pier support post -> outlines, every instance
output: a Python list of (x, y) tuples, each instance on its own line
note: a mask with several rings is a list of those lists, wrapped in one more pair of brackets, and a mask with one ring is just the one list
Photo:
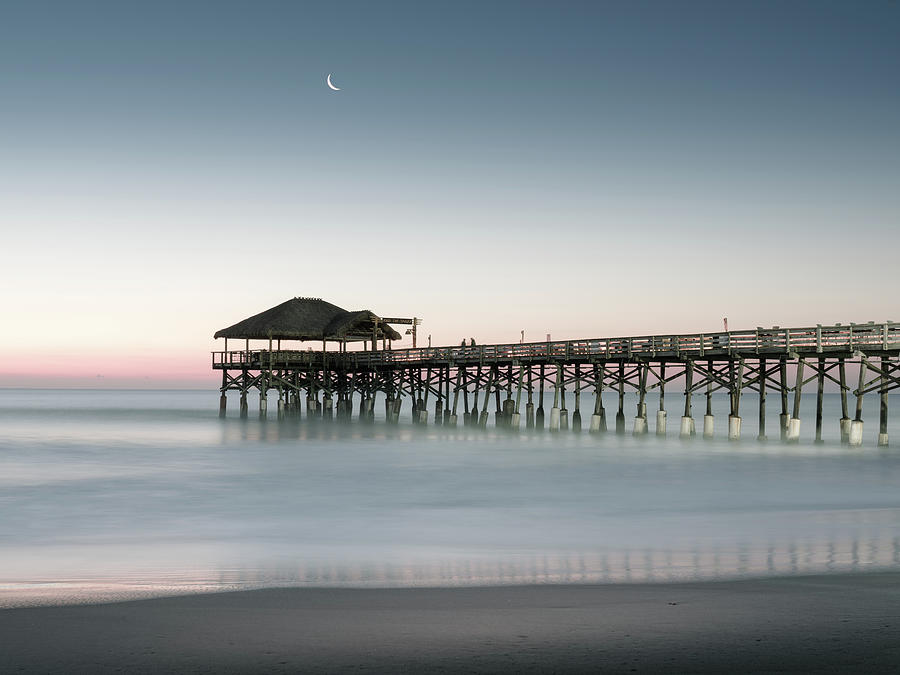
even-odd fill
[(521, 396), (523, 383), (524, 370), (524, 366), (520, 365), (519, 369), (515, 400), (509, 422), (509, 427), (517, 432), (519, 429), (521, 415), (519, 411), (520, 409)]
[(856, 406), (855, 419), (851, 422), (848, 442), (850, 446), (858, 447), (862, 445), (863, 427), (862, 413), (863, 403), (863, 391), (865, 383), (865, 378), (867, 370), (867, 363), (864, 359), (860, 359), (858, 386), (856, 394)]
[(472, 426), (477, 426), (479, 419), (478, 410), (479, 388), (481, 380), (482, 367), (479, 365), (476, 370), (473, 389), (473, 400), (472, 407), (469, 413), (469, 417), (468, 424)]
[(783, 442), (787, 440), (789, 422), (788, 407), (787, 365), (786, 358), (782, 356), (779, 363), (780, 379), (781, 413), (779, 418), (780, 428), (780, 438)]
[(554, 386), (554, 398), (553, 407), (551, 408), (549, 428), (550, 432), (556, 432), (560, 430), (560, 409), (559, 405), (560, 397), (561, 368), (557, 365)]
[(656, 418), (656, 435), (666, 436), (667, 414), (665, 408), (665, 362), (660, 362), (660, 381), (659, 406)]
[(565, 401), (565, 372), (564, 367), (560, 366), (560, 383), (561, 405), (559, 413), (560, 418), (559, 421), (559, 429), (566, 432), (569, 428), (569, 423), (568, 412)]
[(731, 362), (732, 378), (731, 407), (731, 413), (729, 417), (728, 437), (730, 441), (736, 441), (740, 439), (741, 425), (740, 409), (739, 409), (743, 384), (744, 359), (740, 357), (736, 379), (734, 378), (733, 367), (733, 361)]
[(582, 423), (580, 409), (581, 385), (580, 365), (575, 365), (575, 374), (576, 378), (575, 383), (575, 406), (572, 418), (572, 432), (581, 432)]
[(491, 386), (494, 374), (492, 370), (488, 375), (484, 395), (484, 401), (478, 422), (478, 426), (483, 429), (487, 429), (488, 415), (488, 409)]
[(532, 368), (530, 364), (527, 368), (527, 392), (526, 415), (526, 429), (529, 430), (534, 429), (535, 423), (535, 408), (533, 402)]
[(787, 435), (787, 441), (791, 443), (799, 442), (800, 428), (800, 404), (803, 382), (803, 373), (805, 362), (801, 357), (798, 361), (796, 373), (796, 378), (794, 392), (794, 396), (793, 413), (789, 421), (789, 425)]
[(761, 357), (758, 362), (759, 404), (759, 413), (758, 432), (757, 441), (764, 441), (767, 439), (766, 430), (766, 404), (767, 374), (766, 359)]
[(552, 432), (558, 432), (560, 428), (560, 409), (555, 406), (551, 408), (549, 426), (549, 430)]
[(712, 384), (713, 362), (709, 359), (708, 366), (706, 397), (706, 411), (704, 416), (703, 435), (704, 438), (712, 438), (714, 435), (714, 417), (712, 413), (711, 399), (712, 389)]
[(226, 418), (227, 403), (227, 399), (224, 389), (220, 395), (219, 404), (219, 418)]
[(840, 438), (842, 444), (848, 444), (849, 440), (851, 420), (849, 417), (846, 380), (845, 363), (845, 357), (839, 358), (839, 375), (840, 393), (842, 409), (842, 416), (839, 422), (840, 428)]
[(685, 438), (695, 435), (695, 424), (692, 415), (692, 399), (693, 377), (693, 361), (687, 360), (685, 366), (685, 400), (684, 409), (679, 432), (680, 437)]
[(259, 401), (259, 415), (260, 419), (266, 419), (267, 415), (267, 396), (265, 391), (261, 391)]
[(241, 389), (240, 406), (240, 417), (245, 419), (248, 415), (248, 407), (247, 394), (246, 389)]
[(277, 404), (277, 420), (283, 420), (285, 416), (285, 402), (283, 396), (280, 395)]
[(820, 444), (824, 442), (822, 436), (823, 414), (824, 383), (825, 381), (825, 359), (819, 356), (817, 366), (817, 392), (816, 415), (815, 443)]
[(732, 441), (740, 440), (741, 424), (741, 416), (731, 415), (729, 417), (729, 425), (728, 438)]
[(624, 361), (620, 361), (618, 373), (618, 408), (616, 416), (616, 434), (625, 434), (624, 398), (624, 387), (625, 383), (624, 368), (625, 366)]
[(538, 407), (534, 414), (534, 428), (538, 431), (544, 431), (544, 365), (541, 363), (540, 378), (540, 392), (538, 395)]
[(605, 363), (600, 365), (594, 364), (595, 383), (595, 401), (594, 412), (591, 419), (590, 432), (604, 432), (607, 430), (606, 425), (605, 412), (602, 400), (603, 384), (603, 380), (605, 373)]
[(322, 406), (322, 413), (323, 419), (329, 420), (329, 421), (333, 420), (333, 399), (330, 393), (326, 391), (323, 397)]
[[(445, 370), (445, 393), (444, 400), (443, 423), (446, 426), (451, 426), (451, 424), (456, 424), (451, 422), (450, 397), (450, 388), (451, 384), (450, 369), (448, 365)], [(454, 403), (454, 410), (455, 408), (455, 401)]]
[(639, 398), (637, 406), (637, 413), (634, 420), (633, 431), (633, 435), (642, 435), (647, 433), (647, 417), (645, 397), (646, 397), (646, 383), (649, 364), (645, 362), (640, 364), (639, 377)]
[(888, 430), (888, 382), (886, 377), (889, 367), (889, 362), (887, 358), (882, 356), (880, 362), (882, 374), (880, 380), (881, 389), (880, 390), (880, 415), (879, 434), (877, 444), (880, 447), (885, 447), (889, 445)]

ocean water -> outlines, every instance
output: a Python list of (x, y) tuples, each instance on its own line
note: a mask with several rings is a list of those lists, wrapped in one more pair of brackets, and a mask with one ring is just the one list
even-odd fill
[[(692, 580), (900, 568), (900, 427), (894, 418), (889, 429), (895, 447), (877, 448), (878, 399), (866, 397), (864, 447), (850, 448), (839, 443), (840, 402), (836, 394), (825, 396), (825, 444), (813, 444), (814, 395), (804, 400), (802, 442), (792, 446), (778, 442), (778, 399), (769, 397), (769, 442), (756, 442), (756, 398), (744, 395), (744, 440), (727, 441), (727, 398), (714, 397), (717, 438), (678, 439), (681, 396), (668, 394), (669, 436), (654, 435), (656, 398), (648, 398), (650, 435), (587, 434), (592, 399), (583, 396), (584, 432), (551, 434), (410, 425), (408, 401), (399, 426), (306, 420), (258, 420), (252, 400), (250, 419), (239, 419), (233, 397), (227, 419), (217, 418), (217, 391), (7, 390), (0, 390), (0, 606), (97, 601), (156, 595), (279, 586), (392, 586), (575, 583)], [(625, 397), (628, 431), (634, 418), (635, 398)], [(616, 397), (603, 397), (612, 427)], [(703, 398), (697, 397), (693, 414), (702, 428)]]

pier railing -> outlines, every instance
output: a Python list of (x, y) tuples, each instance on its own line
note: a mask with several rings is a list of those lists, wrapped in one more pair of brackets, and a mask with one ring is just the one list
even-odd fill
[(726, 354), (775, 356), (796, 354), (802, 356), (830, 353), (879, 352), (900, 350), (900, 324), (889, 322), (793, 328), (758, 328), (754, 330), (695, 334), (605, 338), (594, 339), (485, 345), (466, 345), (389, 350), (384, 351), (332, 352), (293, 350), (245, 350), (212, 352), (212, 366), (216, 369), (334, 365), (339, 363), (348, 367), (410, 364), (439, 362), (490, 363), (513, 361), (555, 361), (590, 360), (599, 358), (617, 360), (648, 357), (699, 358)]

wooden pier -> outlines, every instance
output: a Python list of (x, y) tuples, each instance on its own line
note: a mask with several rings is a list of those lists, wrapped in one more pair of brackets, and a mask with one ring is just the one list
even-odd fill
[[(248, 415), (248, 392), (258, 391), (261, 416), (266, 417), (269, 394), (277, 395), (277, 418), (304, 415), (311, 418), (374, 421), (377, 394), (386, 406), (379, 418), (396, 425), (406, 401), (414, 423), (427, 424), (431, 407), (434, 424), (456, 426), (461, 415), (463, 425), (487, 427), (492, 403), (495, 426), (513, 430), (523, 428), (531, 430), (606, 432), (642, 434), (648, 432), (648, 393), (656, 392), (655, 434), (667, 433), (666, 394), (678, 386), (680, 419), (678, 433), (683, 437), (695, 436), (695, 397), (701, 397), (703, 437), (715, 435), (712, 395), (720, 391), (729, 394), (728, 439), (738, 440), (742, 433), (742, 400), (744, 392), (756, 393), (757, 439), (766, 440), (767, 393), (778, 396), (780, 439), (797, 443), (801, 436), (800, 402), (804, 388), (816, 390), (815, 441), (822, 442), (824, 382), (835, 384), (842, 398), (841, 441), (856, 446), (863, 444), (863, 397), (876, 392), (881, 397), (877, 445), (888, 445), (888, 393), (900, 386), (900, 325), (892, 322), (785, 328), (779, 326), (740, 331), (484, 345), (391, 349), (389, 343), (400, 335), (371, 312), (345, 313), (357, 317), (352, 321), (340, 314), (327, 326), (344, 325), (347, 330), (293, 331), (284, 328), (291, 321), (259, 320), (266, 312), (215, 334), (226, 339), (242, 338), (242, 349), (212, 352), (212, 367), (222, 372), (220, 415), (225, 415), (228, 390), (240, 393), (240, 415)], [(321, 349), (282, 349), (282, 340), (322, 340)], [(618, 402), (609, 424), (601, 393), (614, 391)], [(628, 425), (624, 405), (626, 392), (638, 395), (636, 409)], [(292, 304), (293, 308), (321, 300), (297, 298), (267, 312)], [(595, 394), (592, 409), (581, 410), (582, 393)], [(348, 351), (347, 344), (363, 341), (362, 351)], [(418, 319), (390, 319), (415, 326)], [(337, 350), (326, 350), (328, 340), (339, 344)], [(251, 347), (251, 340), (264, 342), (262, 348)], [(354, 415), (353, 400), (360, 406)]]

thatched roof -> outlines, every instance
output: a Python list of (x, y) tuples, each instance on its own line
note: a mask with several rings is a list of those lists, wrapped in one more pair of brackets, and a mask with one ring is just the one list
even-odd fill
[(296, 297), (216, 332), (213, 338), (320, 340), (342, 340), (353, 341), (370, 340), (377, 325), (377, 339), (399, 340), (402, 336), (369, 310), (348, 311), (320, 299)]

